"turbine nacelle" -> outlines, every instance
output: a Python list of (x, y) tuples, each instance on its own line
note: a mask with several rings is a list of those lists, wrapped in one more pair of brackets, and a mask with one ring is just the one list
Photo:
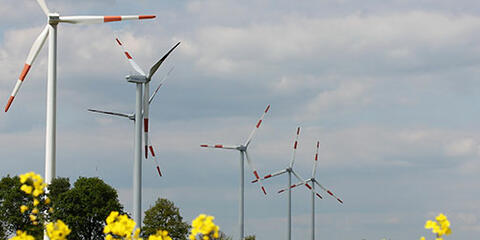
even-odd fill
[(137, 83), (145, 83), (147, 82), (147, 78), (146, 76), (138, 75), (127, 75), (126, 78), (128, 82)]
[(246, 151), (247, 149), (247, 147), (243, 145), (241, 145), (237, 147), (237, 150), (242, 151)]
[(51, 24), (58, 24), (60, 21), (60, 17), (59, 13), (49, 13), (48, 16), (48, 23)]

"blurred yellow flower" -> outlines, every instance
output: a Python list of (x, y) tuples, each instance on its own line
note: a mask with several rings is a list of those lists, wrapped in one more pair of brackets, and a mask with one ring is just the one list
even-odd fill
[(20, 207), (21, 214), (22, 213), (23, 213), (29, 209), (27, 206), (23, 205)]
[[(450, 223), (447, 218), (444, 214), (440, 213), (435, 219), (437, 221), (427, 220), (425, 224), (425, 229), (431, 229), (432, 233), (436, 234), (436, 240), (443, 240), (443, 235), (447, 235), (451, 234)], [(425, 240), (424, 236), (423, 238), (422, 236), (421, 240)]]
[[(136, 223), (126, 215), (122, 215), (115, 211), (112, 211), (106, 220), (106, 225), (103, 231), (106, 235), (106, 240), (124, 239), (128, 240), (132, 240), (132, 234), (135, 227)], [(139, 238), (140, 229), (137, 229), (134, 234), (133, 239), (139, 240), (142, 238)]]
[(208, 216), (204, 214), (200, 214), (192, 223), (192, 228), (191, 233), (189, 236), (189, 240), (195, 240), (198, 236), (200, 239), (207, 240), (214, 239), (219, 237), (219, 227), (213, 223), (214, 217), (212, 216)]
[(154, 235), (150, 235), (148, 238), (148, 240), (171, 240), (173, 239), (169, 236), (167, 231), (159, 230)]
[(70, 234), (71, 230), (69, 228), (63, 221), (59, 220), (58, 219), (55, 223), (51, 223), (47, 224), (46, 229), (47, 234), (50, 239), (51, 240), (66, 240), (66, 237)]
[(29, 235), (25, 232), (20, 230), (16, 231), (16, 236), (13, 237), (8, 240), (35, 240), (35, 238), (33, 236)]

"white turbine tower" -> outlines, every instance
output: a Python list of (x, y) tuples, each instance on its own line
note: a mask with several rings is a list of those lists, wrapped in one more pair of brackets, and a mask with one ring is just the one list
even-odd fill
[[(332, 192), (320, 184), (315, 178), (317, 165), (318, 163), (318, 152), (320, 144), (317, 140), (316, 148), (316, 152), (314, 156), (314, 163), (312, 173), (312, 177), (306, 181), (300, 180), (300, 182), (290, 186), (290, 189), (299, 186), (304, 185), (309, 189), (311, 190), (312, 194), (312, 200), (311, 205), (312, 203), (311, 222), (311, 239), (314, 240), (315, 238), (315, 195), (316, 195), (321, 198), (322, 198), (315, 190), (315, 185), (316, 185), (333, 197), (339, 202), (343, 204), (343, 201), (339, 198)], [(278, 192), (280, 193), (285, 191), (288, 189), (283, 189)]]
[[(296, 133), (296, 135), (293, 147), (293, 154), (292, 158), (288, 167), (284, 169), (274, 173), (264, 176), (261, 180), (269, 179), (269, 178), (281, 175), (285, 173), (288, 173), (288, 185), (286, 186), (291, 186), (291, 180), (292, 174), (300, 181), (304, 182), (301, 178), (293, 169), (294, 162), (295, 160), (296, 152), (298, 145), (298, 140), (300, 132), (300, 127), (298, 127)], [(291, 188), (288, 188), (288, 208), (287, 239), (291, 240)], [(254, 183), (258, 181), (257, 179), (252, 181), (252, 183)]]
[(59, 23), (82, 24), (88, 24), (109, 22), (127, 20), (138, 20), (156, 18), (152, 15), (114, 16), (61, 16), (57, 13), (50, 12), (44, 0), (36, 0), (47, 17), (47, 24), (35, 41), (28, 55), (23, 69), (7, 103), (4, 111), (7, 112), (19, 90), (35, 59), (38, 55), (44, 44), (47, 37), (49, 36), (48, 69), (47, 94), (46, 125), (46, 139), (45, 162), (45, 177), (46, 183), (50, 183), (52, 179), (56, 176), (56, 88), (57, 80), (56, 73), (57, 61), (56, 63), (57, 47), (57, 26)]
[[(141, 166), (142, 156), (142, 120), (148, 119), (148, 109), (151, 102), (162, 85), (163, 81), (159, 85), (153, 95), (150, 97), (148, 89), (143, 94), (143, 84), (148, 85), (152, 77), (161, 65), (175, 48), (181, 43), (179, 42), (173, 47), (157, 62), (151, 67), (148, 75), (146, 75), (142, 69), (136, 64), (131, 55), (125, 48), (119, 38), (116, 38), (116, 42), (121, 46), (128, 61), (133, 68), (139, 75), (127, 75), (126, 78), (128, 82), (136, 83), (136, 102), (135, 115), (131, 115), (118, 113), (107, 112), (96, 110), (90, 110), (90, 111), (114, 115), (127, 117), (135, 121), (134, 153), (133, 184), (133, 213), (135, 222), (141, 227), (141, 186), (142, 170)], [(145, 135), (145, 155), (148, 156), (148, 121), (145, 121), (146, 128), (144, 129)], [(155, 158), (155, 154), (152, 146), (150, 146), (151, 153)], [(158, 165), (157, 165), (159, 173), (161, 175)]]
[(249, 146), (255, 135), (256, 131), (261, 125), (266, 114), (270, 108), (269, 104), (264, 111), (262, 115), (252, 131), (246, 141), (243, 145), (224, 145), (220, 144), (212, 145), (201, 145), (201, 147), (210, 148), (217, 148), (222, 149), (235, 150), (239, 151), (240, 155), (240, 188), (239, 195), (240, 193), (239, 200), (240, 205), (239, 208), (239, 223), (240, 233), (239, 231), (240, 240), (244, 240), (244, 225), (245, 221), (244, 214), (244, 160), (246, 157), (247, 162), (253, 173), (257, 181), (260, 180), (260, 185), (263, 192), (266, 196), (266, 191), (264, 187), (261, 182), (259, 175), (251, 159), (248, 154), (247, 150)]

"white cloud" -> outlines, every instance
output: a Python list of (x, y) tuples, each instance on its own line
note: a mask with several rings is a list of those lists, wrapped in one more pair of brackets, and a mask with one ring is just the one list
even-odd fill
[(445, 150), (447, 155), (455, 157), (467, 156), (471, 156), (473, 154), (477, 154), (479, 147), (478, 149), (478, 144), (474, 139), (470, 138), (464, 138), (448, 143), (445, 148)]

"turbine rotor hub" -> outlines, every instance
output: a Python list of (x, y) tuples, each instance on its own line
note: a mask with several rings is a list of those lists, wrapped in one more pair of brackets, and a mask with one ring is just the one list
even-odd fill
[(48, 16), (48, 23), (51, 24), (58, 24), (60, 20), (60, 17), (59, 13), (50, 13)]

